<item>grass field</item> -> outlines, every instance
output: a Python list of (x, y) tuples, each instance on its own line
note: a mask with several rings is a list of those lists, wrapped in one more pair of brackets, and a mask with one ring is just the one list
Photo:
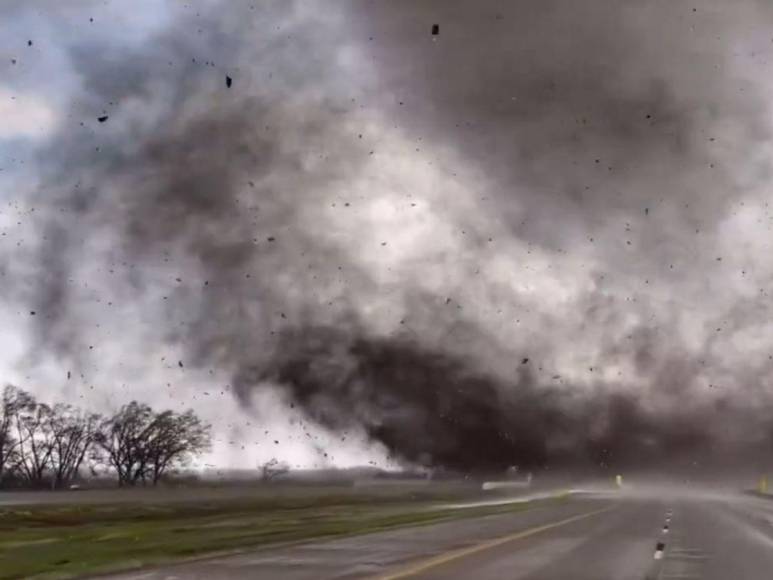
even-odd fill
[(270, 544), (369, 532), (403, 525), (418, 524), (528, 508), (528, 503), (461, 509), (442, 508), (443, 502), (460, 497), (460, 492), (444, 490), (409, 493), (400, 490), (332, 493), (303, 490), (297, 493), (263, 493), (238, 497), (217, 497), (200, 500), (164, 501), (134, 501), (56, 504), (16, 505), (0, 508), (0, 578), (69, 578), (109, 571), (163, 563), (200, 555)]

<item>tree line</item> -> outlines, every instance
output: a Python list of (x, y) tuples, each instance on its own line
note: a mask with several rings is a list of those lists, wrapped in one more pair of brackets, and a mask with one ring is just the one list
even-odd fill
[(115, 477), (119, 486), (156, 485), (170, 470), (186, 464), (195, 456), (209, 448), (211, 426), (203, 421), (191, 410), (179, 414), (169, 410), (157, 412), (148, 405), (134, 401), (123, 406), (113, 415), (107, 416), (85, 411), (73, 405), (61, 403), (50, 405), (37, 401), (33, 395), (13, 385), (3, 387), (0, 405), (0, 487), (67, 488), (86, 474), (93, 476), (106, 473)]

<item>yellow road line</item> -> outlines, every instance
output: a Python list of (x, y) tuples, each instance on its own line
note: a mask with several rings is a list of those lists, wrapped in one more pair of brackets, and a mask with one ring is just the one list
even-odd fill
[(395, 580), (410, 577), (438, 566), (514, 541), (524, 538), (586, 518), (606, 512), (617, 506), (612, 506), (578, 515), (565, 519), (501, 537), (469, 547), (447, 552), (407, 567), (399, 571), (378, 577), (379, 580)]

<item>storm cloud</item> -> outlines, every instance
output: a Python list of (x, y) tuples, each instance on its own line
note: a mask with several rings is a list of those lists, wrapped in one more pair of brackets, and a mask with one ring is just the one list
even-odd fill
[[(156, 351), (173, 347), (182, 368), (227, 378), (229, 396), (252, 413), (255, 392), (276, 391), (306, 419), (337, 433), (357, 432), (386, 447), (396, 460), (465, 470), (580, 462), (616, 465), (703, 454), (726, 445), (768, 446), (771, 429), (773, 333), (768, 323), (770, 223), (768, 192), (770, 138), (768, 9), (753, 2), (691, 6), (671, 3), (535, 1), (485, 1), (208, 3), (200, 9), (180, 8), (144, 42), (128, 46), (109, 39), (73, 40), (66, 47), (75, 87), (57, 129), (35, 155), (41, 185), (27, 199), (36, 243), (3, 249), (9, 300), (35, 313), (29, 351), (87, 375), (95, 365), (131, 364), (138, 382), (155, 380)], [(191, 386), (174, 394), (183, 401), (199, 389)], [(85, 14), (84, 5), (72, 4), (71, 14)]]

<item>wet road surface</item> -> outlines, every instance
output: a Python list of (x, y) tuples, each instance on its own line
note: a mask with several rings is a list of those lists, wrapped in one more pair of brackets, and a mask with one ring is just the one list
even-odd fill
[(519, 512), (388, 531), (353, 537), (219, 557), (155, 570), (135, 572), (112, 576), (123, 580), (252, 579), (283, 579), (298, 580), (376, 578), (384, 580), (410, 579), (541, 580), (571, 579), (576, 580), (718, 580), (722, 579), (767, 580), (773, 577), (773, 501), (739, 494), (723, 496), (683, 496), (673, 499), (620, 494), (578, 494), (567, 500)]

